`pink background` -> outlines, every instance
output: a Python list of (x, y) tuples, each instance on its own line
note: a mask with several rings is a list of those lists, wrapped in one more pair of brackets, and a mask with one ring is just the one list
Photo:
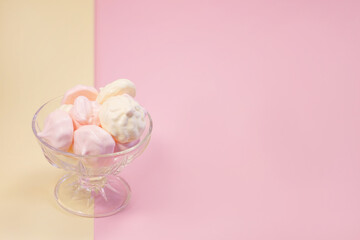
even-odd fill
[(277, 239), (360, 239), (360, 46), (360, 1), (150, 1), (124, 1), (106, 0), (96, 2), (96, 43), (95, 64), (96, 86), (100, 87), (118, 78), (128, 78), (136, 83), (138, 91), (137, 100), (145, 106), (152, 115), (154, 122), (153, 138), (146, 152), (123, 172), (122, 176), (127, 179), (133, 190), (133, 197), (129, 206), (116, 216), (95, 220), (95, 239), (173, 239)]

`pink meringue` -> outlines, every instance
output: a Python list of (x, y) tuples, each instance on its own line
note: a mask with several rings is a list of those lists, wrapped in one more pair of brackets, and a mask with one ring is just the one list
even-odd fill
[(100, 106), (96, 101), (91, 101), (87, 98), (83, 96), (80, 96), (75, 99), (74, 104), (70, 111), (70, 115), (74, 121), (75, 129), (77, 129), (83, 125), (100, 125), (100, 122), (98, 114), (99, 114)]
[(74, 141), (73, 150), (75, 154), (84, 155), (96, 155), (112, 153), (114, 152), (115, 142), (111, 135), (107, 132), (101, 128), (95, 125), (86, 125), (82, 126), (74, 132)]
[(126, 143), (116, 143), (116, 144), (114, 152), (118, 152), (123, 151), (132, 147), (136, 145), (140, 142), (140, 139), (130, 142)]
[(69, 114), (65, 111), (57, 109), (53, 112), (49, 114), (45, 120), (44, 125), (42, 132), (38, 133), (38, 136), (42, 138), (49, 144), (54, 147), (63, 151), (67, 151), (70, 147), (73, 141), (73, 122)]
[(74, 104), (75, 99), (80, 96), (84, 96), (90, 100), (91, 101), (95, 101), (98, 95), (98, 91), (93, 87), (82, 85), (78, 85), (68, 90), (65, 94), (62, 101), (62, 104)]

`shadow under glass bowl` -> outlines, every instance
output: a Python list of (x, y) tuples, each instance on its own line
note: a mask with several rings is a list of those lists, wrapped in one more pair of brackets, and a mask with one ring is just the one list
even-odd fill
[(131, 196), (131, 189), (125, 180), (118, 175), (122, 169), (140, 155), (146, 148), (150, 140), (153, 125), (151, 117), (148, 112), (146, 116), (146, 127), (137, 145), (123, 151), (109, 154), (97, 155), (79, 155), (57, 149), (50, 145), (37, 135), (42, 129), (46, 117), (61, 105), (62, 95), (47, 102), (38, 109), (33, 118), (32, 123), (32, 128), (35, 135), (46, 158), (52, 166), (66, 170), (67, 174), (60, 179), (55, 188), (55, 197), (59, 205), (64, 209), (71, 213), (86, 217), (102, 217), (115, 214), (126, 206)]

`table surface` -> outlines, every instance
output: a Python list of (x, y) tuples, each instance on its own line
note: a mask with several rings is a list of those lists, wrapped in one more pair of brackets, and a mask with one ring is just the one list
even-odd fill
[(154, 130), (152, 140), (146, 152), (122, 173), (133, 189), (133, 197), (128, 208), (119, 214), (108, 218), (95, 219), (95, 239), (230, 239), (359, 239), (360, 235), (360, 126), (360, 44), (360, 2), (349, 1), (162, 1), (95, 1), (95, 84), (98, 88), (118, 78), (129, 78), (137, 84), (137, 100), (147, 108), (154, 120)]

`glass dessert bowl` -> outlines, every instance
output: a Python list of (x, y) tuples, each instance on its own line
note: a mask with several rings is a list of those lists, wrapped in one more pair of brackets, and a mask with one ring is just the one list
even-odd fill
[(35, 114), (32, 121), (32, 129), (41, 147), (46, 158), (50, 164), (64, 170), (68, 173), (60, 179), (56, 185), (55, 190), (55, 197), (59, 205), (64, 209), (71, 213), (86, 217), (102, 217), (111, 215), (116, 213), (122, 209), (128, 204), (131, 194), (131, 189), (125, 180), (118, 175), (122, 169), (130, 163), (142, 153), (146, 148), (151, 138), (152, 126), (152, 120), (149, 113), (146, 114), (146, 127), (140, 138), (138, 143), (134, 146), (122, 151), (108, 154), (98, 155), (80, 155), (60, 150), (50, 145), (37, 134), (42, 131), (45, 119), (51, 112), (58, 108), (61, 104), (62, 96), (49, 101), (40, 107)]

